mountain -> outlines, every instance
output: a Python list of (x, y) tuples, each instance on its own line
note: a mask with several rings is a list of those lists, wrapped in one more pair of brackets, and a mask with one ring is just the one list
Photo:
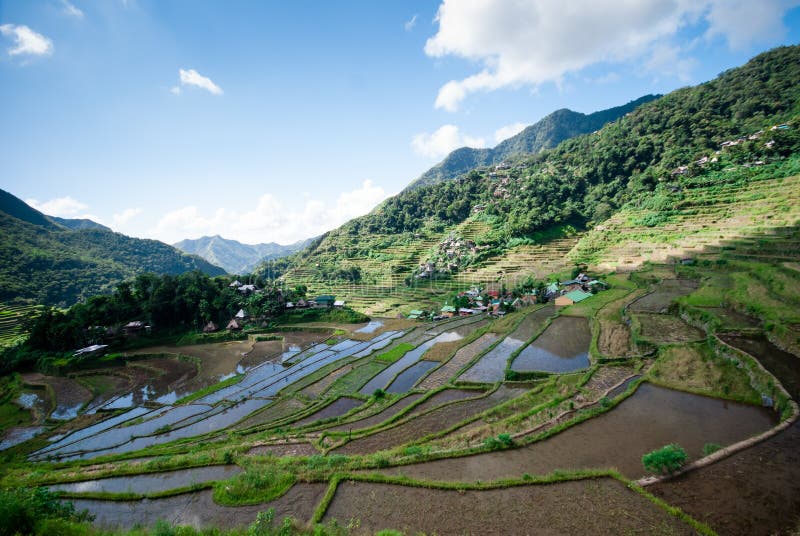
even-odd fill
[(520, 155), (536, 153), (542, 150), (554, 147), (564, 140), (583, 134), (590, 133), (634, 110), (641, 105), (657, 99), (657, 95), (646, 95), (624, 105), (592, 113), (587, 115), (567, 109), (557, 110), (515, 135), (503, 141), (493, 148), (483, 148), (479, 149), (464, 147), (451, 152), (443, 161), (424, 173), (406, 188), (411, 189), (456, 177), (478, 167), (496, 165)]
[(306, 247), (313, 239), (302, 240), (289, 245), (282, 245), (275, 243), (266, 243), (251, 245), (223, 238), (218, 235), (213, 236), (205, 236), (198, 239), (187, 239), (172, 245), (185, 253), (197, 255), (233, 274), (243, 274), (250, 273), (261, 262), (276, 259), (287, 256)]
[(88, 219), (68, 219), (52, 216), (48, 216), (49, 219), (57, 224), (72, 230), (93, 229), (105, 230), (111, 232), (112, 230), (108, 227)]
[[(635, 263), (659, 248), (652, 245), (677, 243), (698, 230), (710, 229), (742, 207), (729, 205), (728, 197), (767, 175), (775, 180), (800, 174), (800, 46), (774, 48), (708, 82), (678, 90), (640, 106), (595, 132), (568, 139), (554, 148), (515, 158), (512, 166), (499, 172), (478, 167), (454, 179), (411, 188), (389, 199), (368, 214), (345, 223), (288, 260), (280, 274), (288, 285), (306, 284), (312, 292), (336, 294), (358, 309), (382, 315), (410, 303), (437, 300), (445, 290), (491, 281), (510, 281), (511, 274), (533, 273), (538, 277), (567, 270), (574, 262)], [(796, 194), (783, 188), (773, 194), (779, 198), (766, 214), (748, 216), (741, 226), (755, 221), (766, 231), (796, 224), (786, 219)], [(603, 231), (603, 223), (612, 218), (617, 229), (624, 214), (632, 214), (634, 234), (621, 236)], [(713, 202), (715, 215), (702, 216), (700, 208), (682, 213), (682, 207)], [(580, 236), (591, 228), (601, 229), (579, 248), (571, 251)], [(713, 189), (706, 200), (688, 197), (701, 187)], [(435, 264), (435, 271), (421, 275), (419, 265)]]
[[(133, 238), (107, 230), (96, 224), (90, 228), (69, 229), (26, 204), (8, 192), (0, 191), (0, 302), (32, 303), (67, 306), (92, 295), (110, 292), (117, 283), (145, 272), (174, 275), (195, 270), (211, 275), (223, 275), (225, 271), (198, 257), (187, 255), (162, 242)], [(71, 223), (77, 220), (66, 220)]]

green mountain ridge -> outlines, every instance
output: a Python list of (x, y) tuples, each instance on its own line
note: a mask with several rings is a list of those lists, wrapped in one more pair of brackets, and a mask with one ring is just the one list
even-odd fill
[(89, 219), (82, 218), (80, 219), (70, 219), (51, 216), (46, 216), (52, 221), (59, 225), (72, 230), (93, 229), (97, 229), (112, 232), (112, 229), (106, 226)]
[[(797, 123), (800, 113), (800, 46), (776, 48), (699, 86), (683, 88), (641, 106), (595, 132), (568, 139), (554, 148), (517, 158), (507, 170), (474, 169), (458, 178), (409, 189), (387, 200), (368, 215), (349, 221), (288, 260), (280, 271), (270, 265), (273, 274), (281, 275), (288, 284), (306, 284), (315, 292), (339, 293), (364, 310), (383, 312), (435, 295), (416, 291), (421, 264), (436, 262), (435, 276), (457, 286), (489, 280), (500, 281), (510, 273), (527, 271), (543, 277), (573, 263), (595, 259), (569, 253), (581, 233), (606, 221), (626, 207), (655, 206), (641, 219), (653, 228), (671, 221), (669, 215), (681, 206), (680, 190), (697, 186), (680, 180), (699, 176), (724, 190), (730, 180), (748, 183), (751, 171), (762, 165), (777, 177), (797, 173), (791, 157), (800, 151)], [(658, 232), (663, 242), (679, 239), (684, 230), (675, 227)], [(632, 263), (643, 257), (644, 249), (621, 255)], [(771, 130), (788, 121), (786, 129)], [(510, 264), (504, 260), (511, 257), (518, 259)]]
[(299, 241), (288, 245), (283, 245), (276, 243), (246, 244), (216, 235), (214, 236), (206, 236), (196, 239), (186, 239), (173, 244), (174, 247), (188, 254), (198, 255), (213, 264), (222, 267), (230, 274), (244, 274), (249, 273), (262, 262), (285, 257), (306, 247), (314, 240), (313, 238)]
[(93, 295), (108, 293), (120, 282), (146, 272), (174, 275), (195, 270), (211, 275), (223, 275), (225, 271), (196, 256), (187, 255), (164, 243), (154, 240), (133, 238), (98, 227), (72, 229), (66, 228), (7, 192), (0, 190), (0, 226), (3, 238), (0, 242), (0, 303), (28, 303), (67, 306)]
[(527, 127), (517, 134), (501, 142), (493, 148), (477, 148), (462, 147), (450, 153), (443, 161), (424, 173), (409, 185), (406, 190), (434, 184), (441, 181), (454, 178), (480, 166), (496, 165), (521, 155), (534, 153), (554, 147), (564, 140), (583, 134), (592, 132), (632, 111), (641, 105), (656, 99), (658, 95), (646, 95), (624, 105), (588, 114), (577, 112), (564, 108), (553, 112), (534, 124)]

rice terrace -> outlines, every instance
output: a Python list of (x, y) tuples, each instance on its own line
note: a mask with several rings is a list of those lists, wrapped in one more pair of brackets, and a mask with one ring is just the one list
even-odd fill
[[(538, 0), (370, 5), (370, 23), (349, 3), (303, 10), (296, 4), (180, 2), (12, 2), (0, 8), (0, 85), (13, 128), (0, 124), (0, 156), (15, 176), (0, 196), (0, 535), (147, 536), (606, 534), (798, 535), (800, 526), (800, 48), (800, 8), (773, 2), (751, 10), (723, 0), (705, 0), (696, 7), (577, 3), (584, 17)], [(422, 159), (411, 184), (402, 160), (384, 149), (392, 133), (431, 116), (453, 118), (436, 132), (414, 133), (409, 150)], [(556, 112), (497, 130), (495, 146), (465, 133), (538, 102)], [(110, 85), (77, 96), (69, 55), (83, 52), (81, 70)], [(406, 177), (386, 190), (367, 179), (360, 190), (340, 191), (348, 174)], [(205, 74), (181, 66), (176, 85), (147, 79), (191, 57)], [(442, 85), (432, 111), (413, 112), (420, 87)], [(484, 70), (460, 79), (455, 68), (454, 56)], [(570, 98), (599, 110), (581, 114), (554, 104)], [(161, 89), (155, 97), (135, 87), (145, 79)], [(30, 96), (57, 103), (44, 111)], [(399, 39), (417, 39), (413, 55)], [(315, 56), (295, 39), (310, 38)], [(420, 47), (433, 65), (419, 66)]]

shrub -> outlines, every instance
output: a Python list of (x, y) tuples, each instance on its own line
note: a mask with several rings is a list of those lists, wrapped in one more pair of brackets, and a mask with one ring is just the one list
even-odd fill
[(383, 399), (386, 395), (385, 391), (384, 390), (379, 388), (374, 391), (372, 396), (376, 399)]
[(714, 443), (706, 443), (703, 447), (702, 451), (703, 455), (703, 456), (707, 456), (723, 448), (722, 447), (722, 446), (718, 444)]
[(43, 488), (30, 489), (26, 488), (0, 490), (0, 536), (9, 536), (17, 534), (30, 534), (35, 532), (37, 525), (49, 519), (59, 519), (69, 521), (83, 521), (91, 519), (87, 512), (76, 513), (72, 503), (63, 503), (58, 500), (58, 495)]
[(683, 466), (686, 462), (688, 457), (684, 449), (676, 444), (670, 444), (644, 455), (642, 461), (645, 469), (651, 472), (665, 474), (673, 472)]

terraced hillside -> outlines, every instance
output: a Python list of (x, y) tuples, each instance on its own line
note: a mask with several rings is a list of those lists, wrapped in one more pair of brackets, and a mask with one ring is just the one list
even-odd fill
[(724, 252), (730, 252), (728, 256), (785, 262), (796, 261), (800, 255), (797, 226), (800, 221), (800, 175), (782, 176), (786, 171), (794, 169), (793, 162), (782, 162), (753, 177), (746, 168), (730, 172), (739, 174), (739, 179), (720, 184), (716, 182), (688, 187), (670, 195), (672, 210), (662, 211), (663, 221), (653, 224), (649, 217), (653, 212), (646, 209), (626, 208), (585, 235), (569, 254), (574, 261), (590, 262), (601, 270), (633, 269), (648, 261), (659, 262), (690, 257), (716, 259)]
[(41, 307), (29, 305), (10, 305), (0, 304), (0, 347), (12, 345), (19, 341), (25, 334), (25, 322), (40, 313)]

